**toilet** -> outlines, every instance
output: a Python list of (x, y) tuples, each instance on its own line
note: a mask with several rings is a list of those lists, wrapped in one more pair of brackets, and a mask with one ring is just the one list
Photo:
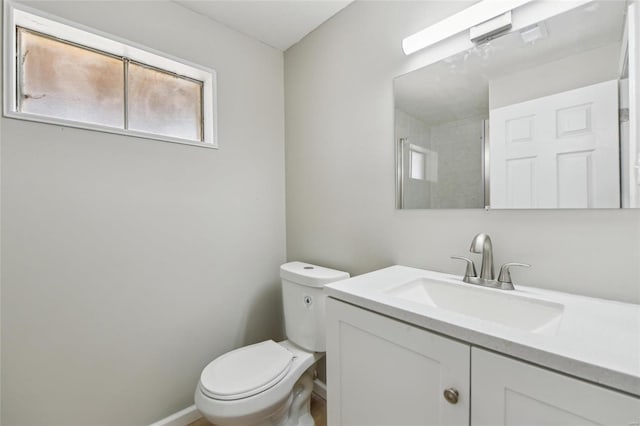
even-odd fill
[(202, 372), (195, 394), (195, 405), (206, 419), (217, 426), (315, 426), (309, 410), (315, 366), (326, 350), (325, 337), (325, 296), (323, 288), (327, 283), (349, 278), (348, 273), (301, 262), (291, 262), (280, 266), (284, 314), (287, 340), (280, 342), (269, 340), (236, 349), (220, 356), (207, 365)]

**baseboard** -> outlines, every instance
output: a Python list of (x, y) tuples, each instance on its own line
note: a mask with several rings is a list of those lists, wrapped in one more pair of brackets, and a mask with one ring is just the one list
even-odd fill
[[(191, 423), (201, 418), (202, 416), (194, 404), (193, 405), (169, 416), (150, 425), (151, 426), (187, 426)], [(313, 385), (313, 393), (326, 401), (326, 384), (318, 379), (315, 379)]]
[(320, 380), (319, 379), (315, 379), (313, 385), (313, 393), (319, 397), (326, 401), (327, 397), (327, 391), (326, 384)]
[(201, 413), (197, 409), (195, 404), (165, 418), (154, 423), (149, 426), (186, 426), (202, 417)]

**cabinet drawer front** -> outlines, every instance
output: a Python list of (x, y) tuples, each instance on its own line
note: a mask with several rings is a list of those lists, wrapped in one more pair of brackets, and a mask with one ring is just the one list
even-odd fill
[(565, 426), (616, 425), (625, 426), (638, 425), (640, 421), (640, 399), (623, 394), (577, 379), (477, 348), (472, 348), (472, 408), (471, 421), (474, 426)]
[[(470, 346), (404, 323), (330, 298), (327, 303), (327, 355), (328, 423), (332, 426), (370, 426), (469, 425), (469, 400)], [(446, 389), (458, 391), (457, 403), (446, 402), (443, 394)]]

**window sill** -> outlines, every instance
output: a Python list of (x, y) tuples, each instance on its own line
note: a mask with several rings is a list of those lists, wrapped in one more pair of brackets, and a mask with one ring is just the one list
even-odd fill
[(78, 122), (33, 114), (13, 111), (4, 111), (4, 117), (8, 118), (28, 121), (80, 129), (120, 135), (172, 143), (187, 145), (204, 148), (213, 149), (218, 149), (217, 144), (190, 140), (131, 130), (115, 128), (101, 125), (82, 122)]

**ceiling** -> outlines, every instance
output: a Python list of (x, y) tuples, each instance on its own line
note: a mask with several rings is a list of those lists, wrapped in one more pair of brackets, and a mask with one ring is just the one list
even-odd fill
[(203, 0), (173, 0), (177, 3), (195, 12), (206, 16), (214, 20), (282, 51), (286, 50), (354, 0)]

